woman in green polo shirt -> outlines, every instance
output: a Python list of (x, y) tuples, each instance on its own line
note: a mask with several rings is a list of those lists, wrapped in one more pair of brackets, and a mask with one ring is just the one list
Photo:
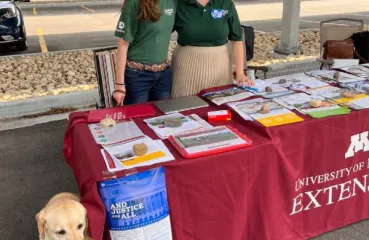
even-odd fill
[(233, 83), (231, 59), (228, 50), (227, 45), (228, 39), (232, 42), (237, 84), (242, 85), (253, 85), (253, 81), (245, 76), (244, 71), (244, 47), (242, 43), (242, 30), (235, 6), (232, 0), (178, 0), (176, 17), (174, 29), (178, 34), (177, 46), (174, 51), (172, 59), (173, 81), (172, 97), (178, 97), (196, 94), (204, 89)]
[(131, 104), (166, 99), (170, 97), (172, 82), (172, 73), (167, 61), (169, 43), (174, 23), (175, 13), (175, 0), (125, 0), (122, 11), (115, 33), (118, 38), (118, 52), (117, 57), (115, 90), (113, 96), (118, 105), (125, 104)]

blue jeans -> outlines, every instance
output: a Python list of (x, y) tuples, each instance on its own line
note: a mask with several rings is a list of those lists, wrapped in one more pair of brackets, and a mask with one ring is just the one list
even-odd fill
[(158, 72), (153, 72), (142, 70), (138, 70), (130, 68), (126, 68), (125, 73), (126, 95), (124, 102), (125, 105), (140, 103), (151, 101), (164, 100), (169, 98), (171, 93), (172, 87), (172, 70), (168, 67), (162, 71)]

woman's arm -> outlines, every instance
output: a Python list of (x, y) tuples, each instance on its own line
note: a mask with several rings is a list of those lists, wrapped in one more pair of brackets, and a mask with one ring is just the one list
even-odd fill
[(245, 56), (244, 54), (245, 50), (242, 42), (243, 40), (243, 33), (240, 21), (238, 16), (237, 11), (233, 2), (230, 2), (230, 6), (228, 18), (227, 23), (228, 21), (229, 33), (228, 38), (232, 43), (234, 59), (234, 63), (236, 68), (236, 74), (235, 78), (237, 85), (242, 86), (249, 85), (254, 85), (254, 81), (245, 76), (244, 70)]
[(126, 90), (124, 80), (124, 75), (126, 66), (127, 58), (127, 54), (129, 43), (120, 38), (118, 41), (118, 47), (117, 60), (116, 71), (115, 90), (113, 96), (117, 104), (117, 106), (122, 106), (125, 96)]
[(129, 43), (120, 38), (119, 40), (118, 38), (118, 46), (117, 57), (116, 76), (116, 83), (119, 85), (116, 85), (116, 88), (120, 86), (120, 84), (124, 84), (124, 75), (126, 64), (127, 58), (127, 54)]
[(233, 50), (234, 62), (236, 68), (235, 69), (236, 75), (243, 74), (244, 74), (244, 60), (245, 62), (244, 55), (244, 50), (245, 52), (243, 45), (241, 41), (231, 41)]
[(137, 8), (135, 0), (125, 0), (121, 13), (121, 15), (116, 28), (115, 35), (118, 39), (118, 48), (116, 68), (115, 90), (113, 96), (118, 106), (122, 105), (126, 94), (125, 81), (124, 77), (127, 59), (127, 55), (129, 43), (133, 41), (137, 30)]

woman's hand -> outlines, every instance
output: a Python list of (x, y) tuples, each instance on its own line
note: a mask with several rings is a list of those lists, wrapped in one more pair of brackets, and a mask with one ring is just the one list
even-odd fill
[(117, 106), (123, 106), (123, 102), (126, 95), (126, 91), (125, 86), (117, 86), (115, 89), (114, 94), (113, 92), (113, 97), (115, 100), (117, 104)]
[(242, 72), (238, 73), (236, 73), (236, 78), (235, 78), (237, 86), (241, 87), (252, 86), (255, 84), (253, 80), (249, 78)]

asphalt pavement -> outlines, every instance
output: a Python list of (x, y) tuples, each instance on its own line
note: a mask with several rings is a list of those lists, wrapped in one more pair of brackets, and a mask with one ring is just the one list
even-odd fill
[[(0, 237), (1, 240), (25, 240), (38, 239), (37, 228), (35, 217), (36, 214), (53, 195), (60, 192), (78, 192), (72, 172), (62, 156), (63, 136), (66, 126), (66, 120), (51, 122), (28, 127), (5, 131), (0, 132), (0, 190), (1, 194), (0, 203)], [(313, 240), (369, 240), (369, 221), (363, 221), (320, 236)]]
[(54, 122), (8, 131), (4, 131), (0, 132), (0, 206), (0, 240), (33, 240), (38, 239), (37, 227), (35, 219), (36, 213), (41, 210), (48, 200), (57, 193), (62, 192), (78, 192), (71, 170), (64, 160), (62, 154), (63, 140), (63, 136), (66, 126), (66, 120), (62, 121)]

